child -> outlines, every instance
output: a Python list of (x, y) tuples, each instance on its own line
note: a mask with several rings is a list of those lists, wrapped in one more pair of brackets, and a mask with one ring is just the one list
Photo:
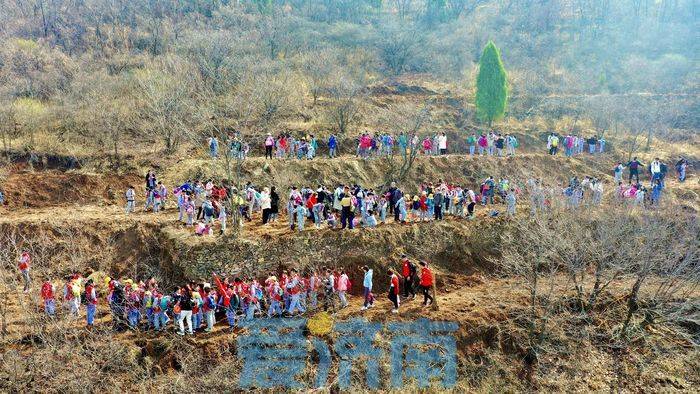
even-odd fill
[(338, 280), (338, 284), (337, 288), (338, 294), (341, 304), (341, 309), (348, 306), (348, 302), (346, 298), (346, 292), (348, 291), (349, 283), (349, 279), (346, 273), (341, 268), (341, 274)]
[(24, 285), (23, 291), (25, 294), (29, 292), (29, 288), (31, 281), (29, 270), (30, 270), (31, 261), (31, 257), (28, 251), (23, 251), (18, 260), (18, 268), (20, 272), (23, 279)]
[(126, 199), (127, 203), (126, 208), (126, 213), (128, 214), (134, 212), (135, 208), (135, 192), (133, 186), (129, 186), (125, 194)]
[(86, 306), (87, 312), (86, 316), (87, 318), (87, 327), (93, 327), (97, 306), (97, 295), (93, 283), (93, 279), (88, 279), (85, 288), (86, 301), (87, 307)]
[(334, 210), (328, 215), (327, 220), (326, 220), (329, 227), (329, 228), (334, 229), (337, 225), (337, 217), (336, 210)]
[(195, 227), (195, 234), (198, 236), (202, 236), (206, 234), (207, 232), (207, 227), (203, 221), (199, 221)]
[(363, 280), (364, 298), (364, 303), (361, 309), (363, 311), (369, 308), (373, 307), (374, 299), (371, 292), (372, 288), (372, 282), (373, 270), (368, 268), (368, 266), (363, 266), (362, 270), (364, 274)]
[(388, 295), (389, 300), (393, 303), (393, 308), (390, 313), (399, 313), (399, 281), (397, 276), (392, 269), (389, 269), (387, 273), (390, 279), (390, 285)]
[(55, 288), (51, 282), (47, 278), (42, 285), (41, 290), (41, 297), (44, 301), (45, 313), (50, 317), (55, 317), (55, 298), (54, 294), (55, 292)]
[(306, 217), (308, 213), (307, 209), (302, 205), (304, 204), (298, 204), (294, 211), (296, 215), (297, 226), (298, 232), (302, 232), (304, 228), (304, 224)]
[(195, 206), (189, 198), (186, 198), (185, 205), (185, 209), (187, 217), (187, 221), (186, 225), (188, 226), (192, 226), (193, 225)]
[(203, 303), (201, 294), (195, 289), (192, 293), (192, 312), (193, 330), (196, 331), (201, 327), (203, 319), (203, 313), (202, 311)]
[(402, 196), (401, 196), (397, 202), (396, 201), (395, 207), (399, 212), (399, 218), (401, 223), (405, 223), (407, 218), (407, 214), (406, 199), (408, 199), (411, 197), (407, 194)]
[(202, 207), (204, 217), (204, 221), (207, 225), (213, 222), (214, 210), (214, 208), (211, 202), (208, 197), (207, 197), (205, 201), (203, 202)]
[(428, 211), (427, 216), (428, 214), (427, 220), (432, 220), (433, 216), (434, 218), (435, 208), (434, 200), (434, 196), (432, 193), (427, 196), (426, 203)]
[(220, 205), (218, 219), (220, 223), (221, 227), (220, 234), (224, 236), (226, 229), (227, 222), (226, 224), (227, 219), (227, 215), (226, 208), (222, 205)]
[(412, 209), (411, 214), (412, 218), (411, 221), (414, 221), (419, 218), (420, 212), (420, 199), (416, 194), (413, 198), (413, 200), (411, 208)]
[(375, 228), (377, 225), (377, 220), (374, 215), (374, 213), (371, 209), (370, 212), (369, 210), (365, 219), (365, 226), (371, 228)]
[(153, 189), (147, 188), (145, 189), (146, 195), (146, 202), (144, 208), (144, 212), (148, 211), (150, 207), (152, 207), (154, 202), (153, 197)]
[(216, 291), (211, 289), (209, 284), (204, 284), (204, 295), (202, 301), (202, 309), (206, 323), (206, 327), (205, 332), (211, 332), (215, 323), (215, 313), (217, 301), (217, 296)]
[(158, 189), (155, 189), (151, 191), (151, 192), (153, 200), (153, 212), (155, 213), (159, 212), (161, 205), (161, 197), (160, 193)]
[(323, 211), (325, 207), (323, 203), (319, 202), (317, 202), (312, 207), (315, 226), (316, 230), (321, 228), (321, 224), (323, 220)]
[(273, 276), (268, 288), (268, 297), (270, 301), (270, 306), (268, 312), (268, 318), (275, 316), (281, 316), (283, 312), (281, 308), (280, 303), (282, 299), (283, 291), (279, 284), (274, 276)]
[(506, 196), (507, 208), (507, 215), (511, 217), (515, 215), (516, 211), (516, 196), (515, 191), (512, 187), (509, 192)]
[(388, 203), (386, 197), (382, 196), (379, 201), (377, 205), (378, 211), (379, 209), (380, 218), (380, 222), (383, 224), (387, 223), (386, 222), (386, 216)]

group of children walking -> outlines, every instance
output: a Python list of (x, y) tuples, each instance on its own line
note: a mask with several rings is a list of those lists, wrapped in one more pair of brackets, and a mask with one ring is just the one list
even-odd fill
[[(319, 270), (305, 270), (304, 275), (297, 269), (283, 270), (278, 278), (273, 272), (262, 282), (254, 278), (222, 277), (213, 274), (213, 283), (191, 282), (167, 290), (160, 287), (154, 277), (144, 281), (104, 278), (101, 284), (92, 270), (86, 277), (76, 274), (68, 276), (59, 289), (48, 277), (43, 281), (40, 292), (45, 314), (54, 319), (57, 315), (56, 301), (62, 302), (65, 315), (78, 319), (84, 309), (88, 328), (94, 326), (100, 300), (109, 306), (113, 328), (118, 331), (128, 329), (162, 331), (171, 323), (179, 335), (192, 334), (196, 331), (211, 332), (218, 321), (226, 321), (229, 328), (233, 329), (241, 319), (292, 317), (302, 315), (309, 311), (323, 310), (333, 313), (348, 306), (352, 283), (345, 269), (323, 267)], [(387, 270), (388, 297), (392, 303), (392, 313), (398, 313), (401, 300), (399, 289), (402, 288), (404, 301), (415, 298), (417, 287), (423, 293), (425, 307), (434, 302), (433, 275), (426, 262), (421, 261), (419, 269), (405, 255), (401, 257), (399, 275), (392, 269)], [(361, 312), (374, 307), (376, 300), (373, 291), (373, 270), (367, 266), (361, 266), (363, 306)]]

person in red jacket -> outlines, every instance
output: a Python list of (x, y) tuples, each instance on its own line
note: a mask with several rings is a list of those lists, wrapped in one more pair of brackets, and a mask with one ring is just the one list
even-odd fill
[(24, 250), (18, 259), (18, 269), (20, 270), (24, 283), (24, 290), (23, 288), (24, 293), (28, 293), (31, 280), (30, 277), (29, 272), (31, 261), (30, 253)]
[(406, 300), (411, 293), (411, 298), (414, 299), (416, 295), (415, 289), (413, 288), (413, 284), (414, 278), (416, 274), (416, 269), (414, 264), (408, 260), (406, 255), (401, 255), (402, 268), (403, 290), (403, 295)]
[(92, 279), (89, 279), (86, 284), (85, 291), (86, 301), (87, 315), (86, 313), (87, 325), (88, 327), (92, 327), (94, 324), (94, 320), (96, 312), (97, 306), (97, 296), (94, 284)]
[(388, 269), (388, 274), (390, 278), (390, 285), (389, 289), (388, 298), (393, 302), (394, 308), (390, 311), (393, 313), (398, 313), (399, 305), (400, 301), (399, 300), (399, 280), (397, 276), (392, 269)]
[(433, 275), (426, 262), (421, 260), (420, 264), (421, 268), (420, 285), (424, 298), (423, 306), (428, 306), (428, 299), (431, 305), (434, 301), (434, 300), (430, 293), (431, 293), (433, 284)]
[(41, 290), (41, 296), (44, 302), (45, 313), (52, 318), (55, 314), (55, 289), (53, 285), (47, 278), (42, 285)]

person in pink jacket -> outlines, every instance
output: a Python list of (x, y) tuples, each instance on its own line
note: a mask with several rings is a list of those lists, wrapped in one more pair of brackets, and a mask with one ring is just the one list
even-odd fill
[(343, 268), (341, 270), (341, 274), (338, 280), (337, 289), (338, 293), (341, 303), (341, 308), (344, 308), (348, 306), (348, 302), (346, 298), (346, 294), (349, 288), (349, 279)]
[(482, 133), (479, 138), (477, 142), (478, 144), (479, 155), (483, 155), (488, 146), (488, 140), (486, 136)]

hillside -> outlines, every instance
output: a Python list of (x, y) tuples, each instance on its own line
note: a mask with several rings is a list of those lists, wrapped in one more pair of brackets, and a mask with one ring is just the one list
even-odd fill
[[(0, 0), (0, 264), (0, 392), (426, 392), (430, 393), (601, 392), (697, 392), (700, 382), (700, 159), (698, 1), (634, 0), (205, 0)], [(335, 217), (350, 215), (358, 221), (354, 229), (315, 227), (312, 219), (289, 223), (288, 203), (319, 209), (324, 220), (331, 217), (333, 202), (315, 203), (314, 189), (333, 191), (340, 185), (350, 186)], [(394, 183), (390, 200), (408, 195), (408, 220), (387, 219), (375, 227), (360, 224), (361, 200), (376, 211)], [(212, 234), (199, 236), (178, 217), (177, 199), (185, 195), (193, 213), (213, 214)], [(469, 155), (469, 137), (483, 135), (483, 143), (512, 145), (514, 156)], [(272, 186), (280, 196), (278, 219), (263, 225), (263, 209)], [(177, 324), (195, 304), (203, 320), (192, 335)], [(147, 199), (161, 194), (164, 186), (168, 199), (160, 213), (145, 208)], [(303, 157), (316, 144), (313, 158), (278, 157), (285, 140)], [(402, 255), (414, 265), (415, 298), (410, 297)], [(583, 152), (567, 156), (565, 144), (576, 136)], [(277, 300), (288, 310), (279, 317), (267, 315)], [(436, 199), (445, 198), (444, 220), (437, 220)], [(470, 189), (476, 193), (473, 217), (467, 215)], [(293, 317), (296, 297), (309, 309)], [(685, 180), (674, 166), (680, 159), (687, 163)], [(621, 190), (612, 171), (622, 162)], [(272, 159), (265, 158), (268, 135), (273, 139)], [(125, 209), (134, 186), (135, 212)], [(640, 161), (638, 186), (629, 172)], [(394, 154), (376, 154), (389, 140)], [(492, 188), (496, 203), (481, 205)], [(337, 141), (337, 156), (329, 158), (331, 140)], [(555, 135), (559, 152), (547, 153)], [(161, 332), (154, 319), (170, 319)], [(600, 151), (587, 153), (589, 137)], [(366, 279), (372, 283), (371, 298), (363, 289)], [(434, 296), (430, 305), (422, 305), (424, 294)], [(396, 305), (389, 293), (399, 287)], [(409, 148), (401, 155), (401, 136)], [(294, 186), (305, 195), (290, 196)]]
[[(559, 310), (550, 318), (548, 343), (535, 364), (521, 361), (529, 354), (527, 331), (521, 316), (528, 307), (528, 290), (517, 277), (507, 277), (499, 262), (505, 250), (501, 240), (512, 225), (509, 220), (488, 218), (487, 210), (479, 207), (475, 222), (448, 217), (447, 221), (404, 225), (390, 223), (375, 229), (344, 233), (330, 230), (290, 232), (284, 222), (263, 228), (259, 223), (246, 224), (237, 236), (199, 238), (177, 223), (173, 207), (157, 215), (146, 213), (124, 215), (121, 194), (125, 184), (143, 182), (140, 172), (118, 174), (94, 172), (98, 159), (83, 159), (84, 169), (10, 170), (4, 187), (9, 200), (0, 219), (0, 227), (7, 238), (28, 246), (37, 254), (33, 275), (57, 278), (90, 268), (117, 277), (157, 277), (164, 283), (176, 283), (184, 279), (207, 279), (210, 272), (262, 275), (285, 268), (310, 266), (325, 262), (346, 267), (354, 284), (362, 282), (358, 267), (367, 263), (376, 273), (395, 265), (401, 253), (430, 261), (437, 278), (439, 312), (408, 303), (398, 318), (386, 316), (387, 301), (381, 298), (376, 309), (361, 316), (378, 322), (405, 321), (420, 317), (458, 321), (459, 376), (458, 387), (465, 390), (523, 390), (535, 387), (543, 391), (579, 390), (689, 390), (699, 382), (692, 377), (697, 367), (697, 330), (684, 324), (660, 321), (645, 328), (644, 341), (625, 348), (624, 353), (612, 348), (609, 325), (623, 313), (625, 294), (633, 278), (622, 275), (606, 292), (593, 326), (580, 320), (575, 310)], [(230, 374), (234, 380), (241, 365), (234, 352), (237, 334), (229, 334), (222, 321), (212, 334), (202, 334), (182, 344), (175, 338), (142, 333), (115, 334), (109, 330), (109, 314), (101, 306), (97, 331), (68, 338), (63, 334), (83, 325), (66, 319), (47, 325), (40, 334), (26, 324), (39, 318), (39, 311), (26, 314), (37, 302), (36, 297), (17, 294), (9, 303), (4, 365), (20, 363), (29, 375), (52, 341), (67, 340), (83, 349), (72, 355), (61, 353), (60, 359), (71, 360), (75, 357), (106, 357), (115, 349), (100, 341), (110, 337), (118, 342), (125, 363), (117, 374), (106, 371), (101, 360), (95, 373), (105, 379), (95, 387), (144, 387), (138, 373), (154, 374), (156, 386), (181, 375), (187, 387), (228, 387), (221, 374)], [(534, 176), (553, 184), (583, 174), (606, 179), (607, 201), (613, 200), (610, 172), (616, 153), (568, 158), (537, 153), (537, 147), (527, 146), (514, 158), (470, 157), (460, 154), (437, 157), (419, 157), (404, 183), (408, 191), (425, 181), (439, 178), (474, 186), (489, 174), (511, 179), (524, 187), (524, 180)], [(382, 159), (366, 161), (348, 156), (340, 158), (305, 161), (268, 161), (255, 157), (245, 160), (242, 177), (262, 185), (276, 185), (282, 189), (311, 182), (328, 185), (349, 181), (378, 186), (387, 167)], [(158, 169), (161, 179), (170, 185), (192, 177), (222, 177), (222, 168), (202, 153), (200, 158), (147, 164)], [(697, 213), (700, 187), (694, 174), (682, 185), (669, 180), (667, 207), (682, 205)], [(336, 322), (359, 316), (360, 297), (354, 289), (350, 307), (334, 316)], [(556, 282), (563, 295), (572, 296), (564, 271)], [(693, 322), (698, 313), (685, 309), (678, 321)], [(525, 221), (529, 207), (524, 197), (518, 222)], [(50, 391), (61, 380), (46, 380), (39, 386)], [(96, 382), (71, 379), (68, 388)], [(386, 291), (386, 282), (377, 282), (379, 295)], [(199, 371), (196, 379), (183, 377), (191, 370)], [(199, 363), (219, 366), (202, 370)], [(7, 388), (21, 389), (22, 385), (8, 383)], [(691, 293), (692, 306), (699, 295)], [(135, 161), (126, 167), (139, 167)]]

